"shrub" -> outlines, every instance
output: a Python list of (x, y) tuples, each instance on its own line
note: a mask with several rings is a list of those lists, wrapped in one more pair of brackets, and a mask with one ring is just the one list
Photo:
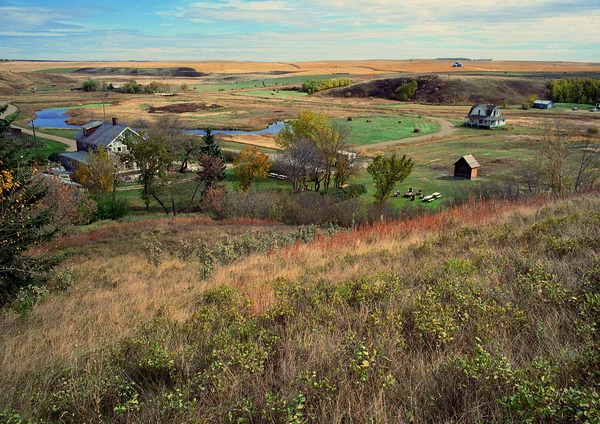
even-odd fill
[(89, 79), (91, 80), (84, 81), (82, 87), (84, 92), (95, 92), (100, 90), (101, 86), (99, 81)]
[(129, 204), (126, 200), (117, 198), (116, 200), (105, 196), (99, 196), (95, 198), (97, 209), (95, 217), (96, 220), (103, 220), (107, 219), (116, 220), (120, 219), (130, 214), (131, 210)]

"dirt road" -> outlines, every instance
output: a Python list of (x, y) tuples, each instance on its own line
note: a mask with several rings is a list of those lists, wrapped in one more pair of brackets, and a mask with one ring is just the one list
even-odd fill
[[(3, 119), (8, 116), (19, 111), (19, 109), (15, 106), (12, 104), (8, 104), (8, 108), (7, 109), (4, 113), (0, 114), (0, 119)], [(4, 106), (6, 104), (0, 103), (0, 106)]]
[[(35, 134), (46, 139), (59, 142), (64, 144), (68, 146), (67, 151), (77, 151), (75, 140), (53, 135), (45, 134), (39, 131)], [(0, 114), (0, 119), (3, 119), (7, 116), (19, 111), (17, 107), (12, 104), (8, 104), (7, 110), (2, 114)], [(33, 135), (33, 131), (29, 128), (25, 128), (13, 125), (10, 125), (14, 128), (18, 128), (21, 129), (23, 133)]]
[[(50, 140), (59, 142), (67, 145), (68, 147), (67, 152), (77, 151), (76, 141), (75, 140), (53, 135), (45, 134), (39, 131), (36, 131), (36, 135), (43, 138)], [(23, 133), (33, 135), (33, 131), (29, 129), (12, 125), (12, 127), (21, 129)]]

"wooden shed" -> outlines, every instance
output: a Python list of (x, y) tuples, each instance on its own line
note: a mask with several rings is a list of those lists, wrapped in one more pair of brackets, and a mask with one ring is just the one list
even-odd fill
[(472, 155), (465, 155), (458, 160), (454, 164), (454, 177), (458, 179), (475, 179), (477, 176), (477, 169), (480, 165)]

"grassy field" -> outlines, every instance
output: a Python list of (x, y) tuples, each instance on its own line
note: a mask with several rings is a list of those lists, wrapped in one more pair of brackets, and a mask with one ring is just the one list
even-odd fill
[(36, 70), (33, 72), (46, 73), (68, 74), (73, 73), (79, 69), (81, 68), (77, 67), (71, 67), (69, 68), (56, 68), (42, 69)]
[(332, 75), (312, 75), (308, 76), (284, 76), (275, 78), (271, 77), (267, 77), (258, 79), (245, 79), (242, 77), (236, 78), (226, 82), (222, 81), (218, 83), (207, 83), (190, 85), (189, 88), (196, 91), (201, 92), (229, 91), (234, 90), (251, 89), (255, 88), (259, 89), (251, 91), (264, 91), (260, 90), (265, 86), (271, 89), (287, 85), (300, 85), (309, 79), (322, 80), (330, 79)]
[[(44, 137), (37, 136), (38, 146), (38, 153), (40, 157), (48, 158), (51, 154), (56, 153), (61, 153), (67, 150), (68, 146), (62, 143), (47, 139), (43, 138)], [(23, 154), (30, 158), (36, 158), (36, 152), (35, 147), (32, 147), (23, 152)]]
[(90, 226), (56, 239), (48, 249), (73, 253), (56, 270), (51, 291), (28, 313), (7, 312), (0, 316), (0, 407), (4, 416), (47, 421), (90, 422), (414, 422), (577, 422), (580, 416), (594, 417), (598, 402), (598, 329), (600, 198), (596, 193), (561, 199), (535, 198), (520, 202), (497, 201), (473, 204), (408, 221), (381, 222), (359, 230), (318, 237), (304, 229), (292, 247), (265, 250), (264, 240), (285, 239), (295, 228), (250, 221), (213, 222), (201, 217), (136, 220)]
[[(334, 119), (333, 122), (349, 127), (351, 131), (348, 142), (352, 145), (366, 145), (379, 142), (395, 140), (422, 135), (430, 134), (439, 131), (439, 126), (436, 122), (423, 118), (400, 116), (389, 117), (385, 116), (353, 117), (352, 121), (341, 119)], [(420, 133), (413, 133), (415, 128), (421, 129)]]

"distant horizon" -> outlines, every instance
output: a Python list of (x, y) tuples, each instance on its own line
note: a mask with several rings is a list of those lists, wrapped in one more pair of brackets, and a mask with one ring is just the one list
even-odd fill
[(366, 62), (389, 61), (395, 62), (414, 61), (455, 61), (492, 62), (517, 62), (530, 63), (541, 62), (564, 63), (581, 63), (600, 64), (600, 61), (559, 60), (529, 60), (507, 59), (474, 59), (457, 57), (453, 58), (422, 58), (400, 59), (379, 58), (375, 59), (342, 59), (320, 60), (289, 60), (285, 61), (265, 60), (247, 60), (225, 59), (160, 59), (136, 60), (132, 59), (128, 60), (110, 60), (112, 59), (102, 60), (52, 59), (26, 59), (0, 58), (0, 63), (13, 62), (38, 62), (59, 63), (63, 62), (76, 63), (113, 63), (117, 62), (122, 63), (142, 63), (165, 62), (230, 62), (253, 63), (300, 63), (323, 62)]
[(484, 0), (476, 4), (463, 0), (430, 0), (426, 3), (416, 0), (345, 0), (182, 0), (178, 1), (148, 0), (142, 3), (132, 0), (83, 2), (79, 0), (3, 0), (0, 10), (0, 58), (20, 58), (15, 60), (81, 61), (86, 62), (135, 61), (196, 61), (311, 62), (330, 60), (378, 60), (371, 57), (387, 57), (379, 60), (407, 60), (419, 57), (453, 57), (492, 58), (496, 61), (552, 61), (596, 63), (600, 61), (600, 38), (596, 37), (600, 20), (600, 2), (596, 0), (537, 0), (533, 2), (506, 0), (500, 4)]

